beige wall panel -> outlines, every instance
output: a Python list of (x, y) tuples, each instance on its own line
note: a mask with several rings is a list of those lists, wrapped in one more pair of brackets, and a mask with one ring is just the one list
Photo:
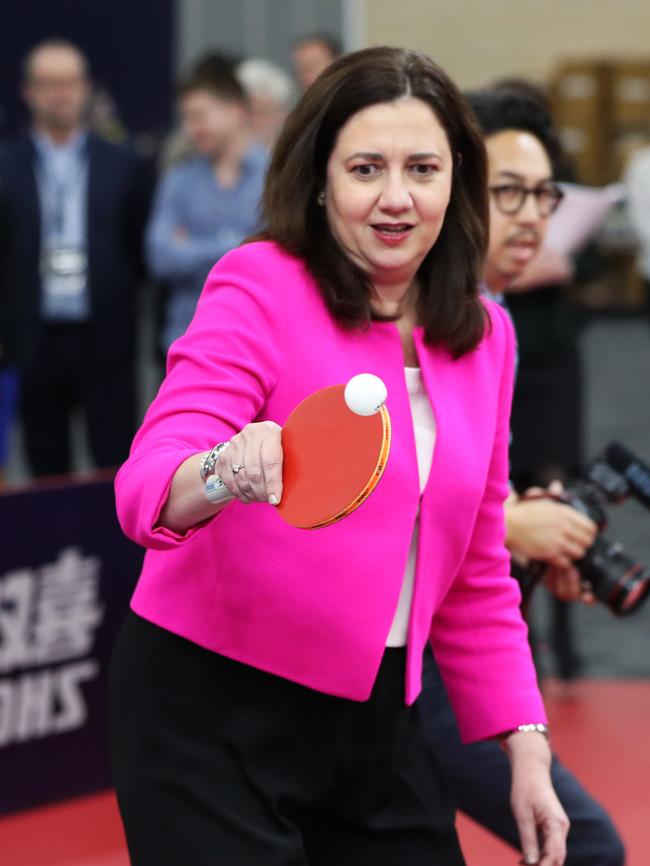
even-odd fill
[(604, 57), (647, 57), (650, 53), (650, 0), (506, 0), (368, 0), (362, 0), (368, 45), (389, 44), (415, 48), (429, 53), (464, 87), (478, 86), (505, 75), (523, 75), (542, 81), (565, 59)]

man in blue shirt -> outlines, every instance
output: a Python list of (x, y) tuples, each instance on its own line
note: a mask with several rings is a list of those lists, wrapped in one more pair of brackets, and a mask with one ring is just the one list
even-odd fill
[(207, 274), (218, 259), (258, 228), (258, 209), (267, 161), (267, 151), (251, 138), (247, 101), (241, 85), (227, 63), (200, 66), (179, 88), (179, 100), (183, 129), (196, 155), (171, 168), (159, 184), (147, 233), (147, 259), (153, 275), (167, 284), (169, 290), (162, 336), (162, 347), (165, 351), (173, 341), (183, 333), (190, 321)]

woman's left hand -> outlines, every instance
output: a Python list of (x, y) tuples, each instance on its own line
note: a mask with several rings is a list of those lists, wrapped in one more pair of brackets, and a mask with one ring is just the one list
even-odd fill
[(543, 734), (535, 732), (515, 732), (505, 739), (505, 750), (508, 755), (512, 768), (511, 806), (518, 829), (523, 857), (521, 862), (527, 866), (563, 866), (566, 854), (566, 839), (569, 829), (569, 820), (553, 788), (550, 775), (551, 755), (549, 745)]

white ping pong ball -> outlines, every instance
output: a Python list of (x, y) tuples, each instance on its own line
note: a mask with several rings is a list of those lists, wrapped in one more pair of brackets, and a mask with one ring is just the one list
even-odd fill
[(378, 412), (384, 404), (387, 398), (387, 389), (383, 381), (374, 374), (362, 373), (351, 378), (347, 383), (344, 390), (344, 397), (346, 404), (351, 411), (360, 416), (369, 416)]

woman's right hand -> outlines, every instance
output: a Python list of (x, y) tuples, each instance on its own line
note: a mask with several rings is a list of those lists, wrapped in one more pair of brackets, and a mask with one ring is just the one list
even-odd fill
[[(277, 505), (282, 497), (282, 473), (283, 455), (281, 441), (281, 427), (271, 421), (247, 424), (241, 432), (232, 437), (229, 447), (220, 452), (213, 473), (221, 477), (232, 496), (244, 503), (261, 502)], [(200, 468), (205, 452), (192, 455), (179, 466), (172, 480), (167, 500), (161, 510), (157, 525), (177, 533), (184, 533), (200, 523), (212, 517), (227, 504), (226, 500), (214, 503), (207, 498)], [(237, 472), (233, 472), (233, 466), (242, 466)]]
[(221, 478), (232, 495), (242, 503), (265, 502), (276, 506), (282, 498), (282, 476), (283, 454), (281, 440), (281, 426), (271, 421), (247, 424), (238, 434), (231, 438), (229, 447), (220, 453), (215, 466), (215, 474)]

